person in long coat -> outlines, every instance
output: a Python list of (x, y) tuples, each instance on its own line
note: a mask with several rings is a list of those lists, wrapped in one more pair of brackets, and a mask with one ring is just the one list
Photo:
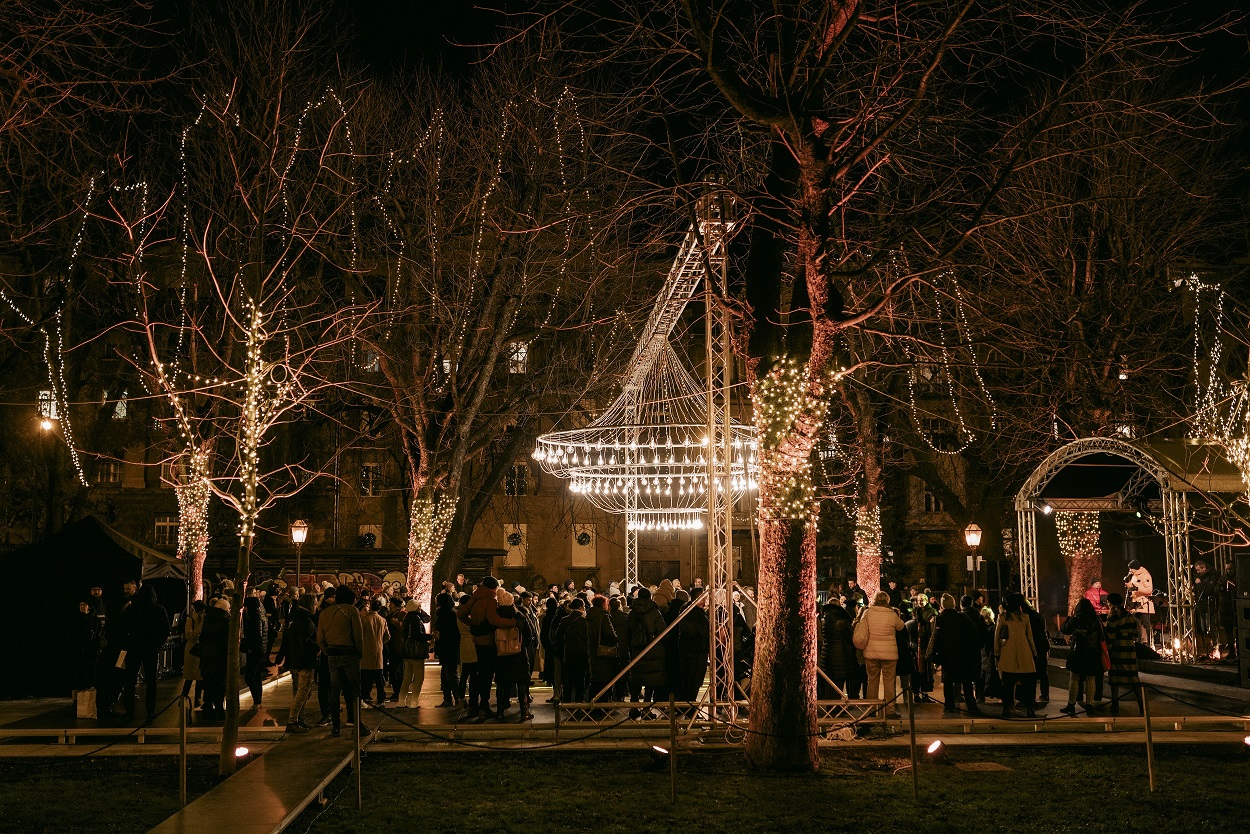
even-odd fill
[(207, 719), (220, 719), (224, 717), (224, 703), (227, 661), (228, 636), (230, 623), (229, 602), (222, 598), (217, 598), (206, 609), (204, 623), (198, 640), (201, 647), (200, 666), (204, 683), (203, 717)]
[(899, 657), (899, 641), (896, 636), (905, 629), (904, 623), (895, 610), (889, 606), (889, 594), (879, 591), (874, 598), (873, 604), (864, 610), (861, 616), (867, 629), (868, 639), (863, 649), (867, 669), (868, 683), (866, 697), (871, 700), (883, 699), (883, 710), (890, 709), (889, 713), (883, 717), (896, 718), (900, 716), (893, 704), (896, 697), (896, 673)]
[[(853, 624), (851, 616), (843, 605), (835, 598), (831, 598), (822, 608), (820, 626), (820, 668), (836, 687), (840, 688), (846, 697), (855, 697), (850, 690), (850, 683), (858, 677), (858, 662), (852, 640)], [(836, 694), (830, 685), (822, 677), (818, 681), (818, 688), (824, 698), (835, 698)]]
[[(589, 671), (589, 688), (588, 697), (592, 698), (604, 688), (617, 672), (617, 656), (619, 652), (619, 638), (613, 625), (607, 606), (608, 601), (605, 596), (598, 594), (593, 597), (587, 617), (586, 628)], [(606, 654), (600, 651), (601, 647), (613, 654)], [(605, 699), (611, 700), (611, 694), (605, 694)]]
[[(614, 676), (628, 665), (630, 657), (628, 641), (628, 631), (629, 611), (624, 607), (625, 597), (618, 595), (609, 599), (609, 614), (614, 628), (618, 636), (618, 655), (616, 659), (616, 667), (613, 673)], [(623, 701), (628, 697), (629, 689), (630, 673), (626, 672), (617, 682), (614, 687), (613, 698), (617, 701)], [(703, 668), (706, 669), (706, 660)]]
[(944, 714), (954, 714), (958, 712), (957, 704), (962, 691), (967, 712), (975, 715), (981, 712), (976, 702), (974, 682), (979, 675), (983, 637), (976, 625), (956, 607), (955, 597), (944, 593), (940, 599), (941, 611), (935, 620), (933, 633), (927, 653), (931, 661), (941, 667), (944, 693)]
[(1034, 688), (1033, 678), (1037, 653), (1029, 620), (1023, 609), (1024, 601), (1023, 595), (1014, 592), (1007, 597), (1006, 610), (997, 621), (994, 636), (994, 649), (998, 672), (1002, 679), (1002, 716), (1009, 716), (1018, 688), (1023, 696), (1027, 717), (1035, 717)]
[[(692, 607), (680, 624), (681, 680), (673, 686), (678, 700), (693, 702), (698, 700), (698, 692), (704, 681), (709, 661), (710, 632), (708, 615), (704, 604), (707, 600), (696, 600), (689, 603)], [(678, 591), (678, 599), (683, 595), (686, 591)]]
[(450, 593), (443, 591), (436, 598), (433, 624), (434, 636), (434, 649), (440, 664), (440, 689), (443, 695), (443, 700), (438, 707), (448, 708), (455, 705), (457, 688), (457, 671), (460, 661), (461, 636), (456, 615), (454, 601)]
[(194, 685), (194, 706), (199, 706), (203, 695), (203, 681), (198, 644), (205, 617), (206, 606), (203, 600), (195, 600), (192, 604), (192, 609), (183, 623), (184, 648), (182, 696), (187, 697), (190, 693)]
[[(628, 641), (631, 657), (637, 657), (655, 638), (661, 634), (666, 626), (663, 616), (653, 600), (648, 589), (640, 588), (636, 599), (631, 607), (628, 622)], [(667, 686), (666, 673), (665, 644), (661, 641), (639, 658), (631, 671), (631, 701), (643, 700), (654, 701), (658, 691)]]
[(1062, 624), (1061, 631), (1071, 637), (1069, 652), (1065, 666), (1071, 673), (1068, 700), (1068, 704), (1060, 711), (1075, 715), (1077, 698), (1083, 690), (1085, 697), (1081, 704), (1088, 713), (1094, 708), (1096, 679), (1103, 673), (1102, 646), (1104, 638), (1102, 626), (1091, 603), (1083, 597), (1078, 602), (1072, 615)]
[(1136, 699), (1140, 710), (1142, 696), (1138, 672), (1135, 642), (1137, 635), (1137, 623), (1135, 618), (1124, 609), (1124, 599), (1120, 594), (1110, 593), (1107, 598), (1110, 611), (1105, 626), (1105, 632), (1110, 662), (1109, 685), (1111, 700), (1110, 712), (1118, 715), (1120, 690), (1126, 688)]

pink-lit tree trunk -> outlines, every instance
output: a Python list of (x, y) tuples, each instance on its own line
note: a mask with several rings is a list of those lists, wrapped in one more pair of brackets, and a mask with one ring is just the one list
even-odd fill
[(1068, 611), (1072, 611), (1085, 592), (1094, 582), (1102, 580), (1103, 556), (1100, 545), (1099, 513), (1087, 513), (1059, 512), (1055, 514), (1061, 555), (1068, 569), (1069, 580)]

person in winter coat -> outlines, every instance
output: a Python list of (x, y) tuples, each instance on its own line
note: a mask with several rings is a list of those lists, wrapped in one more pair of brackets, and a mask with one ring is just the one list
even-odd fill
[(204, 683), (204, 693), (203, 714), (206, 719), (217, 720), (224, 718), (224, 704), (229, 630), (230, 624), (229, 601), (217, 597), (206, 609), (204, 623), (199, 635), (200, 655), (200, 667)]
[[(619, 637), (613, 627), (607, 607), (608, 599), (599, 593), (593, 599), (587, 615), (586, 625), (589, 672), (589, 697), (595, 697), (608, 683), (617, 671), (617, 659), (619, 652)], [(605, 694), (605, 698), (611, 698), (610, 694)]]
[(666, 648), (662, 640), (640, 657), (638, 656), (665, 630), (666, 622), (647, 588), (639, 588), (634, 602), (630, 609), (628, 620), (628, 644), (631, 658), (639, 658), (631, 670), (630, 692), (632, 701), (637, 702), (641, 700), (655, 701), (658, 691), (667, 687), (666, 672)]
[(460, 657), (460, 674), (456, 691), (456, 705), (461, 708), (466, 708), (468, 703), (467, 696), (474, 692), (477, 673), (477, 647), (469, 625), (458, 614), (470, 604), (471, 596), (467, 593), (460, 597), (457, 609), (457, 623), (460, 635), (459, 653)]
[(583, 702), (586, 698), (586, 681), (589, 669), (588, 659), (589, 647), (589, 638), (584, 598), (574, 597), (568, 604), (568, 614), (562, 618), (554, 637), (554, 647), (560, 654), (561, 699), (567, 702)]
[(184, 647), (182, 696), (187, 697), (195, 687), (193, 707), (200, 705), (203, 692), (202, 676), (197, 646), (204, 621), (206, 606), (203, 600), (195, 600), (190, 611), (183, 624)]
[(485, 712), (488, 717), (491, 713), (490, 694), (495, 672), (496, 651), (494, 634), (496, 629), (512, 627), (516, 623), (511, 619), (503, 619), (497, 614), (498, 604), (496, 595), (500, 580), (488, 574), (471, 594), (469, 604), (463, 607), (457, 616), (469, 625), (477, 655), (476, 679), (469, 699), (468, 718), (478, 717), (479, 712)]
[(390, 637), (389, 628), (384, 614), (385, 604), (383, 598), (376, 598), (361, 615), (363, 643), (360, 667), (361, 671), (361, 699), (368, 702), (375, 686), (377, 691), (375, 706), (382, 706), (386, 700), (385, 683), (383, 674), (385, 646)]
[(1037, 655), (1029, 619), (1023, 610), (1024, 598), (1020, 593), (1009, 594), (1006, 601), (1006, 612), (999, 617), (994, 634), (995, 655), (998, 671), (1002, 678), (1002, 715), (1009, 718), (1018, 686), (1025, 697), (1024, 702), (1027, 717), (1036, 717), (1033, 695), (1034, 689), (1032, 678), (1035, 672), (1035, 659)]
[(976, 702), (974, 680), (979, 677), (982, 639), (981, 634), (969, 619), (958, 610), (953, 595), (943, 594), (940, 599), (941, 611), (935, 619), (932, 637), (926, 653), (931, 661), (941, 667), (944, 693), (944, 715), (952, 715), (958, 712), (958, 703), (961, 692), (967, 712), (974, 715), (981, 714)]
[(899, 655), (896, 634), (904, 629), (905, 624), (896, 611), (889, 606), (889, 594), (879, 591), (874, 597), (873, 604), (864, 610), (862, 618), (867, 630), (867, 642), (861, 647), (857, 644), (857, 648), (862, 648), (867, 669), (867, 698), (873, 700), (880, 698), (884, 701), (882, 712), (889, 708), (889, 714), (882, 717), (897, 718), (900, 714), (891, 706), (896, 697), (896, 671)]
[(973, 627), (971, 633), (975, 634), (980, 658), (976, 674), (973, 681), (977, 704), (984, 703), (986, 699), (983, 656), (986, 649), (990, 647), (992, 636), (979, 612), (971, 595), (966, 594), (960, 597), (960, 614), (967, 619)]
[(268, 620), (258, 597), (250, 596), (245, 599), (243, 612), (241, 650), (245, 654), (244, 678), (251, 694), (253, 707), (261, 707), (263, 692), (263, 682), (269, 666), (269, 660), (267, 652), (268, 638)]
[(1124, 609), (1124, 600), (1120, 594), (1108, 594), (1109, 613), (1105, 627), (1105, 635), (1110, 660), (1109, 685), (1111, 699), (1110, 710), (1113, 715), (1119, 714), (1119, 697), (1121, 689), (1127, 689), (1142, 709), (1142, 695), (1138, 672), (1135, 644), (1137, 629), (1135, 618)]
[(1080, 705), (1088, 712), (1093, 711), (1096, 680), (1104, 670), (1102, 657), (1103, 629), (1090, 601), (1082, 597), (1071, 615), (1060, 628), (1062, 632), (1070, 636), (1070, 648), (1065, 667), (1071, 672), (1068, 703), (1061, 711), (1070, 714), (1075, 714), (1077, 699), (1083, 690), (1085, 697)]
[(400, 702), (405, 672), (405, 652), (403, 623), (408, 612), (406, 602), (399, 595), (389, 598), (384, 614), (387, 623), (389, 638), (384, 647), (385, 677), (391, 688), (391, 701)]
[[(609, 600), (609, 615), (614, 629), (618, 637), (618, 653), (613, 673), (613, 677), (628, 665), (630, 657), (628, 641), (628, 624), (629, 612), (624, 608), (624, 596), (616, 595)], [(614, 701), (624, 701), (628, 697), (630, 682), (630, 673), (626, 673), (616, 682), (612, 696)], [(705, 657), (704, 672), (707, 666)], [(700, 673), (700, 683), (702, 680), (702, 673)], [(706, 626), (706, 614), (704, 620)]]
[(313, 619), (314, 596), (304, 594), (290, 611), (283, 633), (282, 641), (276, 660), (289, 673), (295, 685), (295, 692), (288, 719), (287, 731), (293, 733), (305, 733), (311, 727), (303, 721), (304, 712), (313, 688), (314, 671), (317, 667), (319, 650), (316, 641), (316, 630)]
[(511, 693), (515, 688), (522, 721), (533, 717), (529, 707), (530, 653), (537, 639), (530, 620), (516, 609), (514, 596), (500, 588), (497, 593), (498, 608), (497, 613), (502, 620), (514, 622), (513, 626), (497, 628), (495, 632), (497, 685), (496, 692), (497, 717), (502, 720), (510, 706)]
[(544, 609), (540, 619), (540, 625), (539, 632), (543, 658), (543, 662), (541, 670), (541, 678), (548, 686), (554, 686), (556, 677), (556, 669), (558, 661), (553, 642), (555, 627), (559, 612), (559, 604), (555, 597), (549, 597), (543, 603)]
[(1125, 579), (1126, 591), (1129, 595), (1127, 610), (1135, 616), (1139, 627), (1139, 641), (1148, 646), (1153, 644), (1152, 616), (1155, 612), (1153, 581), (1150, 572), (1136, 560), (1131, 560), (1128, 565), (1129, 572)]
[(1108, 594), (1103, 588), (1102, 580), (1094, 580), (1084, 594), (1085, 598), (1089, 600), (1094, 607), (1096, 613), (1100, 616), (1106, 616), (1109, 612), (1109, 607), (1107, 602)]
[(705, 600), (689, 601), (681, 599), (683, 595), (689, 595), (683, 590), (678, 592), (678, 599), (688, 606), (693, 606), (679, 625), (680, 635), (678, 650), (681, 654), (680, 671), (681, 678), (673, 684), (673, 689), (678, 700), (691, 702), (698, 701), (698, 693), (706, 674), (709, 658), (710, 629), (708, 616), (704, 606)]
[(1036, 669), (1035, 678), (1039, 695), (1036, 699), (1038, 703), (1045, 704), (1049, 703), (1049, 682), (1047, 658), (1049, 654), (1049, 635), (1047, 631), (1045, 620), (1039, 612), (1030, 606), (1026, 600), (1021, 608), (1029, 619), (1036, 651), (1035, 664)]
[(126, 651), (123, 699), (124, 717), (128, 720), (133, 719), (138, 675), (142, 669), (145, 681), (145, 701), (146, 717), (149, 722), (156, 715), (157, 683), (157, 656), (169, 634), (170, 620), (165, 608), (158, 603), (154, 589), (150, 586), (140, 586), (133, 598), (132, 604), (125, 608), (121, 615), (121, 650)]
[[(334, 590), (333, 605), (323, 605), (318, 617), (317, 642), (328, 667), (330, 685), (328, 707), (332, 727), (331, 736), (340, 736), (339, 693), (346, 702), (348, 723), (358, 722), (360, 717), (356, 715), (356, 700), (359, 692), (361, 660), (364, 650), (363, 626), (360, 613), (355, 606), (355, 594), (349, 586), (341, 585)], [(357, 729), (362, 734), (367, 733), (361, 721)]]
[(453, 600), (451, 595), (445, 591), (436, 596), (433, 626), (434, 649), (440, 665), (440, 687), (443, 697), (439, 707), (445, 708), (454, 706), (458, 689), (458, 668), (460, 661), (460, 633)]
[[(929, 703), (933, 700), (926, 694), (933, 691), (935, 680), (933, 665), (925, 653), (932, 638), (933, 627), (932, 623), (938, 614), (927, 603), (927, 598), (924, 604), (914, 605), (911, 619), (906, 619), (905, 624), (907, 639), (911, 650), (909, 659), (912, 663), (909, 680), (914, 699), (919, 703)], [(901, 678), (904, 673), (900, 668), (898, 673)]]
[(845, 607), (835, 598), (830, 598), (821, 610), (819, 660), (821, 669), (832, 682), (832, 686), (822, 678), (817, 681), (822, 698), (831, 699), (838, 696), (833, 687), (841, 689), (844, 697), (854, 697), (849, 692), (848, 683), (855, 675), (858, 666), (853, 639), (853, 622)]
[(426, 624), (429, 618), (416, 599), (410, 599), (404, 606), (405, 615), (400, 626), (400, 633), (395, 639), (399, 644), (402, 657), (403, 677), (398, 692), (398, 708), (419, 709), (419, 699), (425, 678), (425, 664), (429, 653), (430, 637), (427, 631)]

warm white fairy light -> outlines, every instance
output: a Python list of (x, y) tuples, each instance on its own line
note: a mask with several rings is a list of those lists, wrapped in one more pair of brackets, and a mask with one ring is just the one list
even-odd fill
[(880, 562), (882, 543), (882, 532), (880, 506), (874, 507), (859, 506), (857, 510), (854, 534), (854, 543), (858, 563), (876, 564)]
[(428, 605), (433, 583), (433, 568), (449, 533), (456, 511), (458, 500), (455, 494), (427, 489), (416, 491), (410, 509), (410, 526), (408, 548), (409, 567), (408, 574), (408, 592)]
[(1073, 512), (1062, 511), (1054, 513), (1061, 554), (1068, 564), (1088, 563), (1090, 559), (1101, 562), (1102, 554), (1100, 546), (1099, 517), (1098, 512)]
[(800, 424), (813, 421), (819, 425), (824, 404), (820, 397), (813, 393), (805, 368), (791, 358), (784, 358), (759, 381), (753, 398), (754, 418), (758, 440), (760, 464), (760, 502), (758, 515), (761, 521), (792, 519), (814, 520), (818, 505), (816, 500), (810, 460), (810, 450), (806, 445), (790, 443)]
[[(533, 456), (545, 471), (570, 481), (570, 490), (607, 512), (637, 516), (632, 529), (694, 529), (691, 525), (705, 511), (708, 480), (706, 440), (707, 429), (706, 394), (681, 363), (671, 346), (666, 344), (637, 389), (625, 392), (604, 413), (584, 429), (550, 433), (539, 438)], [(736, 423), (731, 423), (731, 471), (720, 487), (738, 497), (756, 488), (757, 454), (752, 428)]]

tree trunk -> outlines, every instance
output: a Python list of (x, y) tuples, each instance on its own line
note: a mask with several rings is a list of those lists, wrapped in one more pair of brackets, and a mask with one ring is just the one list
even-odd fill
[(856, 553), (856, 577), (858, 585), (862, 588), (870, 601), (880, 589), (880, 572), (882, 553), (882, 534), (879, 505), (860, 505), (857, 510), (854, 538)]
[(190, 563), (190, 582), (192, 590), (192, 600), (200, 600), (204, 599), (203, 569), (206, 561), (207, 554), (206, 549), (198, 549), (191, 554)]
[(816, 503), (811, 477), (811, 459), (825, 410), (821, 384), (808, 378), (810, 371), (787, 359), (753, 387), (754, 418), (759, 446), (759, 512), (761, 539), (757, 602), (758, 612), (749, 730), (746, 740), (746, 758), (755, 767), (786, 771), (815, 769), (820, 765), (816, 741)]
[(431, 610), (435, 566), (452, 525), (458, 500), (454, 491), (445, 491), (426, 485), (416, 491), (410, 509), (410, 526), (408, 555), (407, 588), (410, 594), (424, 606), (426, 610)]
[(815, 665), (816, 661), (816, 623), (813, 613), (816, 607), (816, 525), (800, 518), (762, 521), (761, 532), (757, 635), (750, 705), (750, 729), (746, 741), (746, 755), (751, 765), (778, 770), (813, 770), (818, 768)]
[(219, 775), (228, 776), (236, 770), (236, 749), (238, 737), (240, 714), (240, 660), (241, 622), (243, 603), (247, 595), (247, 586), (250, 575), (250, 561), (253, 538), (241, 539), (234, 581), (235, 586), (231, 601), (232, 609), (228, 635), (226, 669), (225, 700), (225, 718), (219, 755)]
[(1099, 514), (1095, 512), (1059, 512), (1055, 514), (1061, 554), (1068, 568), (1069, 575), (1068, 612), (1072, 611), (1085, 592), (1094, 582), (1102, 579), (1103, 557), (1100, 545)]

